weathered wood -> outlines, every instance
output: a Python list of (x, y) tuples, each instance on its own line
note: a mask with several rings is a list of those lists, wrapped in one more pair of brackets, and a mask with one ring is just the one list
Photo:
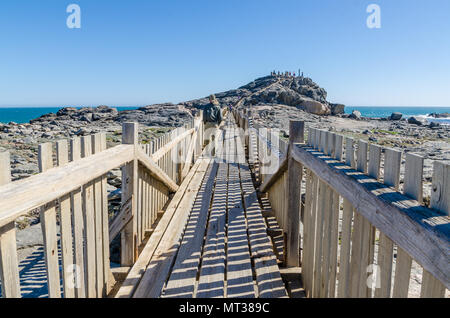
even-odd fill
[(169, 272), (174, 260), (179, 243), (191, 208), (194, 202), (196, 194), (199, 190), (201, 182), (210, 163), (210, 159), (203, 159), (190, 184), (187, 191), (187, 195), (184, 196), (175, 212), (173, 220), (169, 224), (165, 233), (156, 249), (150, 262), (142, 277), (142, 279), (133, 296), (135, 298), (155, 298), (160, 296), (164, 284), (168, 277)]
[[(450, 201), (448, 194), (450, 190), (450, 165), (440, 162), (434, 162), (433, 181), (432, 187), (431, 202), (430, 206), (446, 215), (450, 215)], [(445, 296), (445, 286), (429, 272), (424, 269), (423, 271), (421, 291), (421, 297), (426, 298), (440, 298)], [(421, 166), (419, 162), (419, 171)], [(415, 184), (418, 184), (417, 179)]]
[(433, 167), (433, 180), (431, 198), (431, 202), (430, 204), (432, 208), (442, 212), (450, 216), (450, 194), (449, 196), (450, 188), (450, 165), (439, 161), (435, 161)]
[(346, 165), (351, 167), (355, 167), (354, 150), (353, 146), (354, 140), (351, 138), (347, 137), (345, 140), (345, 159)]
[(286, 155), (281, 161), (280, 165), (276, 172), (269, 177), (267, 177), (263, 184), (260, 187), (260, 191), (263, 192), (268, 192), (268, 191), (277, 181), (288, 169), (288, 159)]
[[(2, 296), (6, 298), (21, 298), (19, 273), (16, 240), (15, 221), (0, 227), (0, 278), (2, 290)], [(10, 157), (9, 152), (0, 152), (0, 186), (11, 182)]]
[(17, 257), (16, 235), (15, 224), (16, 223), (12, 222), (0, 228), (0, 275), (2, 296), (5, 298), (20, 298), (21, 296), (20, 281), (18, 268), (19, 265)]
[(449, 265), (447, 256), (450, 252), (449, 233), (446, 228), (438, 225), (448, 222), (443, 217), (434, 211), (421, 206), (416, 201), (412, 201), (403, 195), (379, 183), (375, 180), (353, 170), (346, 166), (331, 159), (327, 160), (319, 159), (310, 147), (296, 145), (291, 152), (293, 157), (315, 173), (329, 185), (338, 191), (342, 197), (346, 199), (376, 227), (399, 245), (420, 264), (443, 282), (446, 287), (450, 285)]
[[(85, 257), (86, 261), (86, 271), (87, 293), (87, 298), (94, 298), (98, 297), (97, 293), (96, 266), (96, 259), (95, 214), (94, 187), (92, 180), (83, 187), (82, 197), (85, 232), (85, 237), (86, 253)], [(90, 136), (83, 136), (81, 140), (81, 147), (82, 157), (86, 158), (92, 155), (92, 141)]]
[(393, 187), (397, 192), (399, 188), (400, 176), (401, 152), (391, 149), (385, 149), (385, 157), (384, 164), (385, 162), (384, 171), (384, 184)]
[[(106, 175), (101, 176), (102, 194), (102, 224), (103, 246), (103, 252), (104, 280), (104, 295), (109, 295), (112, 289), (115, 284), (115, 280), (111, 270), (110, 263), (110, 259), (109, 220), (108, 194), (107, 189), (107, 179)], [(107, 149), (106, 140), (106, 133), (100, 133), (100, 151), (104, 151)]]
[(167, 153), (181, 141), (185, 138), (189, 136), (194, 133), (195, 129), (193, 128), (187, 130), (178, 136), (174, 139), (167, 143), (156, 151), (156, 152), (152, 154), (152, 160), (156, 162), (157, 161), (164, 157)]
[(190, 298), (194, 297), (194, 292), (202, 250), (203, 241), (207, 223), (208, 215), (214, 183), (218, 167), (218, 163), (214, 163), (209, 166), (199, 192), (195, 200), (177, 256), (168, 281), (163, 293), (163, 297)]
[(226, 297), (252, 298), (256, 296), (253, 281), (251, 262), (248, 240), (245, 229), (246, 225), (245, 213), (242, 200), (238, 166), (235, 162), (237, 156), (235, 135), (233, 127), (228, 127), (226, 134), (226, 146), (229, 165), (228, 182), (228, 200), (227, 202), (228, 212), (226, 270), (227, 284)]
[[(63, 269), (62, 274), (63, 278), (64, 298), (75, 298), (75, 293), (74, 269), (73, 266), (74, 262), (73, 253), (72, 226), (71, 203), (71, 198), (69, 194), (59, 199), (60, 226), (61, 234), (61, 249)], [(60, 168), (68, 163), (68, 144), (66, 140), (56, 142), (57, 154), (57, 164)]]
[(140, 149), (136, 149), (136, 156), (141, 164), (142, 164), (150, 171), (151, 175), (159, 180), (164, 183), (165, 186), (169, 188), (170, 191), (175, 192), (178, 190), (178, 186), (166, 172), (161, 168), (148, 156)]
[(312, 297), (316, 298), (320, 297), (321, 286), (320, 282), (321, 272), (322, 267), (321, 264), (323, 237), (324, 221), (325, 217), (324, 212), (324, 204), (326, 199), (327, 185), (318, 178), (318, 194), (316, 223), (315, 234), (314, 243), (315, 241), (314, 257), (314, 261), (312, 291)]
[(337, 296), (340, 298), (346, 298), (350, 297), (350, 260), (351, 242), (352, 226), (353, 212), (353, 208), (348, 200), (344, 199), (343, 204), (342, 234), (341, 237), (340, 260), (338, 280), (338, 292)]
[[(288, 174), (289, 178), (288, 185), (288, 197), (289, 197), (287, 213), (289, 219), (287, 233), (288, 238), (287, 245), (287, 266), (294, 267), (298, 267), (300, 264), (300, 203), (301, 199), (300, 194), (303, 167), (291, 157), (289, 155), (288, 168)], [(304, 122), (298, 121), (290, 121), (289, 130), (289, 148), (292, 149), (296, 143), (304, 143)]]
[(379, 180), (380, 176), (381, 158), (381, 149), (383, 149), (379, 146), (374, 144), (370, 144), (369, 153), (369, 154), (368, 175), (374, 178), (375, 179)]
[[(132, 266), (136, 260), (137, 248), (137, 204), (138, 196), (137, 198), (138, 177), (137, 173), (138, 167), (138, 159), (136, 159), (122, 167), (122, 196), (121, 200), (122, 204), (131, 199), (131, 209), (132, 219), (121, 232), (121, 266)], [(138, 123), (124, 123), (122, 129), (122, 144), (129, 144), (133, 145), (134, 153), (137, 154), (138, 134)]]
[[(175, 194), (153, 233), (129, 273), (124, 283), (116, 295), (116, 298), (128, 298), (132, 297), (134, 292), (140, 281), (144, 272), (169, 225), (191, 181), (199, 166), (201, 161), (198, 160), (183, 181), (178, 190)], [(155, 199), (156, 197), (156, 183), (155, 185)]]
[(276, 257), (273, 251), (273, 247), (269, 238), (266, 234), (266, 225), (262, 216), (261, 211), (256, 192), (252, 182), (249, 168), (247, 164), (239, 164), (242, 189), (244, 195), (243, 199), (247, 220), (248, 235), (251, 254), (254, 265), (259, 298), (271, 298), (288, 297), (279, 271)]
[[(75, 275), (74, 275), (76, 295), (77, 298), (86, 298), (85, 266), (84, 235), (84, 221), (82, 205), (82, 192), (80, 187), (71, 193), (71, 201), (73, 217), (73, 224), (75, 267)], [(70, 161), (73, 162), (81, 160), (81, 142), (80, 138), (76, 137), (70, 140)]]
[[(95, 242), (96, 266), (96, 289), (97, 297), (101, 297), (106, 296), (106, 292), (104, 284), (104, 278), (108, 274), (104, 271), (103, 256), (103, 220), (103, 206), (102, 197), (103, 193), (102, 188), (102, 176), (94, 180), (93, 188), (94, 190), (94, 198)], [(91, 136), (92, 154), (100, 153), (102, 151), (101, 140), (101, 135), (102, 134), (98, 133)]]
[[(59, 267), (58, 260), (58, 246), (57, 239), (56, 216), (56, 211), (55, 202), (52, 201), (41, 208), (40, 215), (40, 220), (43, 234), (44, 244), (44, 251), (46, 263), (47, 279), (49, 298), (60, 298), (61, 296)], [(40, 172), (43, 172), (52, 168), (53, 168), (52, 145), (51, 143), (40, 144), (38, 150), (38, 164)]]
[(441, 298), (445, 297), (445, 286), (438, 280), (431, 275), (428, 271), (424, 270), (422, 276), (421, 297), (422, 298)]
[(214, 193), (208, 225), (202, 258), (202, 265), (200, 271), (199, 279), (196, 296), (198, 298), (203, 298), (224, 297), (225, 279), (225, 238), (227, 194), (227, 185), (228, 165), (224, 163), (219, 163)]
[(70, 163), (63, 167), (53, 168), (45, 172), (30, 177), (25, 179), (1, 186), (0, 197), (0, 215), (2, 216), (0, 220), (0, 226), (8, 223), (29, 212), (30, 211), (77, 189), (88, 182), (129, 161), (133, 160), (134, 156), (132, 148), (128, 145), (120, 145), (102, 152), (99, 154)]
[(393, 261), (393, 242), (385, 235), (380, 232), (380, 235), (378, 251), (378, 257), (377, 262), (379, 267), (380, 283), (380, 287), (375, 289), (375, 297), (380, 298), (389, 298), (391, 294), (392, 275)]
[(402, 248), (397, 246), (397, 253), (396, 262), (394, 283), (393, 292), (393, 298), (406, 298), (408, 295), (411, 267), (412, 262), (411, 258)]

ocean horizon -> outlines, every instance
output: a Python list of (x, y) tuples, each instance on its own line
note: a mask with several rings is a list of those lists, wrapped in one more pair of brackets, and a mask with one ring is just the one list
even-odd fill
[[(361, 112), (362, 117), (375, 118), (389, 117), (394, 112), (401, 112), (405, 118), (415, 116), (423, 118), (430, 122), (432, 121), (450, 125), (450, 118), (440, 118), (438, 119), (427, 116), (432, 113), (450, 113), (450, 107), (432, 107), (426, 106), (422, 107), (418, 106), (345, 106), (345, 113), (350, 114), (352, 111), (357, 110)], [(14, 122), (20, 124), (29, 123), (30, 120), (35, 119), (47, 113), (54, 113), (65, 107), (43, 107), (31, 106), (23, 107), (17, 106), (15, 107), (0, 107), (0, 123), (5, 123)], [(115, 108), (119, 111), (138, 109), (143, 106), (118, 106), (120, 107), (110, 106)], [(74, 107), (77, 108), (84, 108), (82, 107)]]

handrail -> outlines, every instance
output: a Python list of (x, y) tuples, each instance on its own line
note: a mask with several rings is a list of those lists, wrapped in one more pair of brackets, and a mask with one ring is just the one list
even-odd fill
[(135, 155), (133, 149), (134, 145), (119, 145), (117, 146), (80, 160), (69, 163), (65, 166), (53, 168), (47, 171), (19, 181), (9, 183), (0, 187), (0, 227), (16, 219), (31, 210), (37, 208), (74, 190), (115, 168), (133, 160)]
[(162, 157), (169, 151), (178, 144), (178, 143), (189, 135), (193, 134), (195, 130), (195, 127), (184, 132), (168, 143), (152, 155), (152, 159), (156, 162), (157, 161)]
[(407, 252), (420, 264), (427, 270), (434, 275), (450, 289), (450, 224), (442, 225), (449, 221), (447, 217), (433, 210), (422, 206), (415, 201), (370, 177), (306, 145), (296, 144), (291, 153), (293, 158), (310, 170), (347, 200), (371, 223)]

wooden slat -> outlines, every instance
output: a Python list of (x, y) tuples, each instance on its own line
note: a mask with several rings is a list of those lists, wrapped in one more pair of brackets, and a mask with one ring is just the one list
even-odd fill
[(346, 145), (345, 146), (345, 159), (346, 165), (350, 166), (351, 167), (355, 167), (354, 150), (353, 146), (354, 140), (351, 138), (347, 137), (345, 140)]
[(16, 223), (12, 222), (0, 228), (0, 274), (2, 297), (7, 298), (20, 298), (21, 296), (19, 272), (19, 265), (17, 257), (16, 235), (15, 224)]
[[(93, 182), (88, 182), (83, 188), (82, 198), (85, 229), (85, 237), (86, 253), (85, 257), (86, 267), (87, 297), (89, 298), (93, 298), (97, 297), (97, 291), (96, 284), (97, 286), (96, 273), (96, 252), (95, 219), (95, 208), (94, 189)], [(92, 155), (92, 145), (91, 136), (83, 136), (81, 140), (81, 147), (82, 157), (86, 158)]]
[[(82, 203), (82, 192), (80, 187), (71, 193), (71, 203), (73, 211), (73, 223), (74, 241), (75, 271), (75, 280), (76, 298), (86, 298), (86, 288), (85, 261), (84, 238), (84, 221)], [(81, 142), (80, 138), (76, 137), (70, 140), (71, 153), (70, 154), (70, 161), (75, 162), (81, 160)]]
[[(63, 270), (62, 273), (63, 278), (64, 298), (75, 298), (75, 292), (74, 270), (73, 266), (74, 262), (73, 253), (72, 226), (71, 203), (70, 193), (59, 199), (60, 226), (61, 234), (61, 240), (60, 238)], [(68, 144), (66, 140), (56, 142), (57, 150), (57, 164), (60, 168), (68, 163), (68, 157), (69, 153), (68, 148)]]
[[(442, 162), (434, 161), (431, 200), (430, 206), (446, 215), (450, 215), (450, 202), (448, 194), (450, 190), (450, 165), (446, 164)], [(445, 296), (445, 286), (429, 272), (424, 268), (422, 278), (421, 297), (426, 298), (441, 298)], [(416, 169), (420, 171), (423, 164), (419, 158), (413, 158), (417, 161), (412, 166), (410, 170), (416, 171)], [(409, 179), (415, 179), (415, 181), (411, 181), (416, 185), (416, 191), (414, 189), (410, 189), (410, 193), (418, 192), (417, 188), (422, 189), (422, 183), (417, 180), (417, 178), (410, 177)], [(419, 193), (419, 197), (421, 197), (421, 190)], [(405, 193), (407, 188), (405, 184)]]
[[(136, 259), (137, 253), (137, 205), (138, 195), (137, 191), (138, 183), (138, 178), (137, 174), (138, 168), (138, 160), (134, 158), (134, 160), (122, 167), (122, 193), (121, 202), (124, 203), (131, 199), (131, 213), (133, 216), (132, 220), (125, 226), (121, 233), (121, 266), (129, 266), (133, 265)], [(137, 153), (138, 135), (138, 123), (124, 123), (122, 130), (122, 144), (128, 144), (133, 146), (135, 154)]]
[[(0, 278), (2, 290), (2, 297), (7, 298), (21, 298), (19, 272), (17, 252), (15, 222), (11, 222), (0, 228)], [(9, 152), (0, 152), (0, 186), (11, 182), (10, 157)]]
[[(110, 261), (109, 220), (108, 194), (107, 189), (107, 179), (106, 175), (101, 176), (102, 200), (102, 226), (103, 246), (102, 244), (103, 252), (103, 264), (104, 280), (103, 285), (104, 289), (103, 291), (103, 295), (108, 295), (111, 291), (115, 283), (115, 280), (110, 267)], [(107, 150), (106, 139), (106, 133), (100, 133), (100, 152)]]
[(438, 210), (447, 215), (450, 216), (450, 195), (448, 195), (450, 190), (450, 165), (439, 161), (435, 161), (433, 167), (433, 177), (432, 186), (431, 201), (430, 206), (434, 209)]
[(226, 215), (227, 191), (227, 185), (228, 165), (224, 163), (219, 163), (214, 193), (208, 225), (201, 266), (198, 286), (196, 294), (196, 298), (203, 298), (224, 297), (225, 279), (225, 237)]
[(324, 205), (326, 200), (327, 192), (327, 187), (325, 183), (318, 179), (318, 193), (317, 212), (315, 234), (314, 264), (313, 275), (314, 279), (312, 284), (313, 288), (312, 293), (312, 297), (316, 298), (320, 297), (321, 286), (320, 279), (321, 278), (322, 260), (323, 231), (324, 227), (325, 215)]
[[(103, 176), (94, 180), (94, 203), (95, 233), (96, 269), (96, 283), (97, 297), (101, 297), (106, 296), (105, 279), (109, 274), (105, 271), (105, 267), (103, 263), (104, 259), (103, 234), (103, 223), (104, 225), (103, 214), (106, 213), (107, 215), (107, 211), (104, 211), (103, 201), (104, 201), (102, 188)], [(92, 154), (96, 154), (102, 151), (102, 133), (98, 133), (91, 136), (92, 150)]]
[[(40, 220), (42, 228), (44, 243), (44, 247), (47, 275), (48, 292), (50, 298), (61, 298), (60, 277), (58, 259), (58, 247), (56, 221), (56, 211), (55, 202), (53, 201), (41, 208), (40, 215)], [(40, 144), (38, 150), (38, 164), (40, 172), (43, 172), (49, 169), (53, 168), (52, 145), (51, 143)]]
[(214, 183), (218, 167), (218, 163), (212, 163), (209, 167), (196, 198), (190, 216), (175, 262), (168, 281), (163, 293), (163, 297), (191, 298), (194, 296), (195, 286), (202, 250), (203, 241), (207, 223), (208, 215)]
[(242, 188), (244, 195), (244, 205), (246, 213), (249, 239), (251, 254), (254, 265), (259, 298), (272, 298), (287, 297), (287, 295), (279, 270), (275, 256), (273, 252), (273, 247), (267, 234), (266, 227), (261, 211), (256, 192), (252, 182), (249, 168), (247, 164), (239, 164)]
[[(323, 219), (324, 217), (323, 229), (321, 265), (320, 286), (320, 290), (319, 294), (320, 298), (327, 298), (329, 289), (329, 266), (330, 258), (331, 236), (331, 224), (332, 206), (332, 202), (333, 192), (331, 188), (325, 185), (326, 189), (325, 200), (323, 206)], [(328, 139), (327, 134), (325, 135), (326, 140)], [(324, 147), (328, 152), (327, 146)]]
[(422, 276), (421, 297), (424, 298), (443, 298), (445, 295), (445, 287), (441, 282), (431, 275), (428, 271), (424, 270)]
[[(288, 203), (287, 214), (289, 220), (287, 230), (287, 266), (294, 267), (298, 267), (300, 264), (300, 210), (301, 200), (300, 196), (303, 168), (300, 163), (297, 162), (289, 156), (288, 169), (288, 195), (289, 199)], [(289, 148), (293, 147), (295, 143), (304, 143), (304, 122), (298, 121), (290, 121), (289, 130)]]
[(236, 156), (236, 141), (234, 137), (233, 128), (227, 129), (227, 152), (229, 165), (228, 188), (228, 202), (227, 200), (228, 212), (226, 273), (227, 281), (227, 297), (251, 298), (255, 297), (255, 293), (253, 281), (250, 255), (246, 227), (246, 222), (241, 195), (238, 166), (234, 163)]
[(352, 229), (353, 209), (349, 201), (344, 198), (343, 205), (342, 234), (341, 235), (340, 262), (339, 268), (338, 287), (338, 298), (346, 298), (350, 297), (350, 262), (351, 240)]

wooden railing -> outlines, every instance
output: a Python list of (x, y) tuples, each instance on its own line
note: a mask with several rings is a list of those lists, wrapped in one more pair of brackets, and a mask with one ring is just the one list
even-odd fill
[[(444, 297), (450, 285), (450, 166), (435, 160), (431, 190), (430, 209), (423, 204), (423, 167), (424, 159), (414, 154), (401, 152), (347, 137), (328, 131), (308, 128), (308, 142), (304, 143), (304, 122), (290, 122), (289, 142), (285, 143), (268, 129), (254, 126), (251, 112), (234, 111), (239, 125), (247, 129), (249, 157), (257, 158), (254, 164), (255, 170), (262, 174), (260, 191), (267, 193), (274, 213), (287, 238), (287, 266), (301, 266), (303, 283), (308, 297), (408, 297), (412, 266), (422, 268), (420, 297)], [(264, 174), (266, 166), (272, 166), (271, 172)], [(400, 180), (400, 169), (404, 169), (404, 179)], [(403, 155), (406, 162), (402, 166)]]
[[(48, 143), (39, 146), (38, 159), (40, 173), (19, 181), (11, 182), (10, 157), (8, 152), (0, 152), (0, 283), (3, 297), (21, 297), (19, 262), (17, 253), (15, 220), (35, 209), (40, 209), (40, 221), (43, 233), (48, 292), (49, 297), (104, 297), (109, 294), (115, 281), (110, 269), (110, 243), (117, 235), (121, 234), (121, 266), (131, 266), (138, 257), (138, 248), (161, 213), (168, 200), (170, 192), (175, 192), (192, 164), (200, 153), (203, 143), (203, 124), (201, 118), (196, 118), (184, 127), (175, 129), (145, 144), (138, 144), (138, 123), (124, 123), (121, 145), (106, 149), (106, 135), (102, 133), (56, 142), (56, 154), (53, 153), (54, 144)], [(107, 172), (120, 167), (122, 172), (121, 203), (120, 210), (114, 218), (109, 218), (107, 183)], [(59, 254), (61, 255), (62, 267), (59, 266)]]

